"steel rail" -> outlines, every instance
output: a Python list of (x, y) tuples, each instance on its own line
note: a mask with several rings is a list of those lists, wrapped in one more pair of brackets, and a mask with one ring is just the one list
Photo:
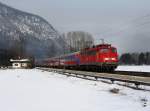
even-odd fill
[(130, 71), (114, 71), (113, 74), (117, 74), (126, 75), (137, 76), (146, 77), (150, 77), (150, 72), (144, 72)]
[(70, 70), (62, 69), (46, 68), (40, 68), (42, 67), (38, 68), (39, 69), (47, 71), (53, 71), (58, 73), (62, 73), (69, 76), (73, 76), (71, 75), (73, 74), (77, 76), (78, 75), (86, 77), (94, 77), (96, 79), (100, 78), (105, 79), (111, 80), (112, 82), (117, 81), (132, 83), (133, 83), (138, 87), (139, 85), (143, 85), (150, 86), (150, 77), (145, 77), (132, 75), (122, 74), (104, 73), (92, 72), (82, 71)]

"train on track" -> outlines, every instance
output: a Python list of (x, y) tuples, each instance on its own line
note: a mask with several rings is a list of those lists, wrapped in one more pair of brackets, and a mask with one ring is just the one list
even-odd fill
[(116, 69), (118, 65), (118, 57), (117, 48), (114, 47), (110, 44), (101, 44), (88, 48), (86, 48), (80, 51), (73, 53), (69, 54), (65, 54), (57, 57), (49, 58), (42, 59), (36, 60), (35, 65), (39, 67), (43, 67), (58, 68), (66, 69), (79, 70), (95, 71), (104, 72), (109, 72), (114, 71), (115, 67)]

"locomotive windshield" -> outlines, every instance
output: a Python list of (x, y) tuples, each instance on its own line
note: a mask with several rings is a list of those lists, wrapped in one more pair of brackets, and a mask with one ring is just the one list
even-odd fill
[(102, 53), (106, 53), (111, 52), (116, 53), (118, 51), (114, 48), (102, 48), (104, 49), (100, 49), (101, 54)]
[(109, 49), (105, 48), (100, 50), (101, 53), (105, 53), (109, 52)]

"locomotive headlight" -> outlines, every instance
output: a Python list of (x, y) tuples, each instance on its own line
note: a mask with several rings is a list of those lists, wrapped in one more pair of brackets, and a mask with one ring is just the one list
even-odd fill
[(111, 60), (116, 60), (116, 58), (111, 58)]
[(110, 60), (110, 58), (104, 58), (104, 60)]
[(110, 60), (116, 60), (116, 58), (104, 58), (104, 60), (107, 60), (105, 61)]

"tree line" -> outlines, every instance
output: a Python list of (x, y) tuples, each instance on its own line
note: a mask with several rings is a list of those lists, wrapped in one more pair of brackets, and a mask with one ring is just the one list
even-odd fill
[(143, 52), (139, 53), (125, 53), (120, 56), (119, 60), (119, 64), (124, 65), (150, 65), (150, 52)]
[[(94, 44), (94, 39), (91, 34), (87, 33), (89, 32), (77, 31), (74, 31), (70, 32), (62, 34), (62, 38), (63, 38), (66, 44), (64, 46), (64, 54), (75, 52), (83, 49), (88, 47), (92, 47)], [(140, 53), (123, 53), (119, 58), (119, 64), (122, 65), (150, 65), (150, 52), (142, 52)], [(5, 66), (10, 65), (10, 61), (8, 61), (12, 58), (17, 58), (22, 55), (22, 52), (18, 53), (20, 52), (12, 50), (7, 51), (9, 50), (4, 50), (0, 49), (0, 66), (7, 65)], [(28, 55), (23, 54), (24, 55), (23, 57), (31, 57), (31, 54), (30, 56)], [(16, 47), (13, 49), (17, 49), (17, 47)]]

